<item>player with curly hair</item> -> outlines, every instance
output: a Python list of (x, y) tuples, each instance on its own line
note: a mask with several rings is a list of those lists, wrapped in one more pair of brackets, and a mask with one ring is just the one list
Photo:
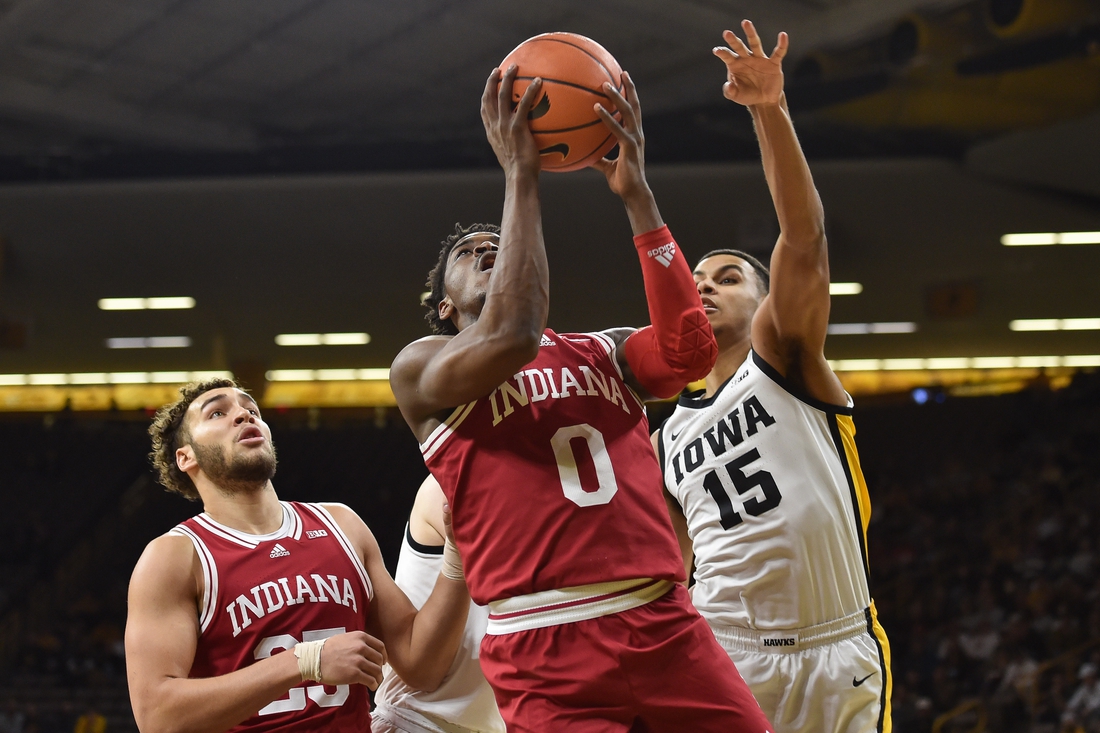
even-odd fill
[(231, 380), (217, 379), (184, 385), (177, 401), (160, 409), (149, 430), (152, 440), (151, 461), (164, 487), (202, 504), (204, 511), (151, 542), (136, 565), (130, 584), (125, 646), (130, 695), (136, 720), (141, 730), (224, 731), (370, 731), (368, 688), (377, 688), (387, 661), (411, 686), (431, 690), (442, 681), (460, 644), (470, 601), (457, 554), (450, 543), (428, 599), (417, 610), (388, 574), (374, 536), (360, 518), (347, 506), (279, 501), (272, 484), (277, 462), (271, 433), (254, 399)]

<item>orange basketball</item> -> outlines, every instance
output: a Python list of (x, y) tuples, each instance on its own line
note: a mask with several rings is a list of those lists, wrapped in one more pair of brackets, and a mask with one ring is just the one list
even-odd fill
[(543, 78), (543, 88), (529, 115), (529, 125), (541, 152), (541, 169), (549, 171), (562, 172), (583, 169), (606, 155), (616, 145), (617, 139), (592, 109), (598, 102), (619, 118), (613, 103), (603, 89), (603, 84), (609, 82), (621, 92), (621, 67), (611, 54), (593, 40), (573, 33), (554, 32), (539, 35), (525, 41), (505, 57), (500, 66), (503, 73), (514, 63), (518, 68), (513, 88), (513, 103), (518, 103), (533, 78)]

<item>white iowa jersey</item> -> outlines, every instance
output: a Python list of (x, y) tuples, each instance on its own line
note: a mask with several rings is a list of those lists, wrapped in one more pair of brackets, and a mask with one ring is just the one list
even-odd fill
[(711, 399), (699, 393), (684, 396), (660, 431), (659, 454), (666, 486), (684, 510), (696, 558), (693, 602), (705, 618), (716, 624), (760, 629), (798, 629), (832, 621), (866, 609), (870, 604), (866, 555), (866, 525), (871, 510), (855, 447), (851, 407), (841, 408), (794, 394), (779, 374), (753, 351), (747, 359)]
[[(457, 724), (461, 729), (489, 733), (504, 733), (505, 725), (498, 711), (493, 693), (482, 673), (479, 661), (480, 644), (488, 622), (488, 608), (471, 603), (461, 646), (441, 685), (431, 693), (409, 688), (387, 665), (385, 669), (385, 678), (376, 695), (376, 702), (379, 707), (388, 707), (400, 711), (396, 717), (416, 722), (425, 730), (450, 730), (448, 723)], [(422, 608), (434, 587), (443, 564), (442, 546), (424, 546), (414, 541), (407, 527), (400, 552), (395, 581), (418, 609)]]

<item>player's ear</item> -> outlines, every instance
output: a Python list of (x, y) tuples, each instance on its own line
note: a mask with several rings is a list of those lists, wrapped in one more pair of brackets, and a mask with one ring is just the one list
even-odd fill
[(438, 306), (438, 313), (441, 321), (446, 321), (454, 314), (455, 306), (448, 296), (441, 300)]
[(198, 465), (195, 456), (194, 451), (191, 445), (185, 445), (176, 450), (175, 457), (178, 469), (185, 473)]

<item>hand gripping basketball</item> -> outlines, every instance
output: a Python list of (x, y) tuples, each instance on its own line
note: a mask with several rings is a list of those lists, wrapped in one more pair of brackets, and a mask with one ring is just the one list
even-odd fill
[(542, 85), (540, 79), (533, 79), (514, 108), (512, 104), (513, 85), (519, 68), (513, 65), (504, 70), (503, 77), (500, 69), (494, 69), (486, 83), (482, 98), (481, 113), (487, 136), (501, 166), (507, 175), (524, 172), (537, 174), (540, 166), (540, 157), (538, 149), (527, 123), (527, 117)]

